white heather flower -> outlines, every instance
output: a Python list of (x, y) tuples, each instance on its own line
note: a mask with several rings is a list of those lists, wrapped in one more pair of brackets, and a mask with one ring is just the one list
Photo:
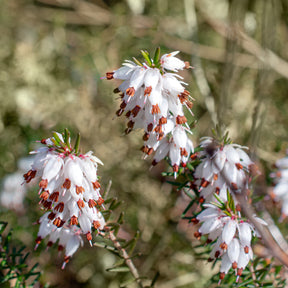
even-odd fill
[[(197, 238), (206, 234), (208, 237), (207, 243), (210, 243), (214, 241), (208, 262), (212, 262), (221, 256), (222, 262), (220, 269), (220, 279), (223, 279), (231, 267), (237, 269), (237, 275), (241, 276), (242, 272), (253, 257), (253, 253), (251, 247), (252, 235), (256, 236), (256, 229), (252, 224), (242, 219), (239, 211), (232, 211), (230, 208), (225, 211), (211, 204), (204, 204), (205, 208), (199, 213), (193, 221), (195, 223), (201, 222), (201, 226), (195, 234)], [(257, 217), (254, 218), (263, 225), (267, 225), (266, 222)]]
[(32, 169), (25, 174), (24, 178), (27, 183), (36, 177), (40, 178), (39, 186), (40, 202), (43, 207), (49, 211), (39, 220), (40, 225), (37, 239), (36, 240), (36, 248), (42, 240), (49, 235), (48, 247), (59, 239), (59, 244), (60, 250), (65, 248), (65, 264), (75, 252), (82, 242), (80, 234), (84, 234), (92, 246), (92, 229), (99, 230), (103, 230), (105, 225), (105, 221), (103, 216), (100, 211), (104, 201), (101, 197), (100, 190), (100, 184), (98, 181), (97, 170), (98, 164), (103, 164), (91, 151), (83, 155), (76, 152), (70, 147), (70, 138), (64, 142), (62, 135), (57, 134), (59, 141), (63, 142), (57, 146), (50, 138), (41, 141), (42, 144), (46, 145), (46, 149), (41, 148), (33, 152), (36, 156), (32, 165)]
[[(166, 70), (177, 72), (190, 66), (174, 56), (179, 53), (177, 51), (169, 54), (165, 54), (157, 63), (145, 63), (126, 61), (121, 68), (115, 71), (106, 73), (106, 79), (120, 79), (125, 81), (114, 91), (120, 93), (121, 100), (120, 109), (115, 113), (119, 116), (125, 113), (128, 120), (126, 134), (130, 133), (133, 129), (143, 129), (145, 133), (143, 137), (144, 143), (142, 150), (146, 155), (150, 155), (156, 151), (154, 165), (166, 156), (169, 155), (174, 171), (178, 171), (178, 166), (182, 163), (185, 165), (189, 158), (189, 154), (193, 149), (192, 141), (187, 138), (186, 131), (182, 128), (182, 132), (178, 133), (177, 131), (182, 124), (186, 124), (187, 120), (184, 115), (183, 106), (186, 106), (189, 111), (192, 107), (191, 97), (188, 91), (183, 87), (187, 84), (182, 81), (182, 77), (175, 73), (168, 73)], [(157, 153), (157, 148), (162, 151)], [(171, 144), (168, 149), (168, 142)]]
[(203, 150), (198, 153), (199, 159), (203, 161), (197, 167), (194, 173), (195, 180), (197, 179), (195, 183), (199, 190), (201, 196), (207, 201), (214, 201), (214, 193), (218, 194), (226, 202), (227, 190), (231, 193), (231, 189), (240, 193), (243, 188), (248, 188), (248, 182), (250, 174), (250, 171), (255, 165), (250, 159), (248, 155), (244, 152), (242, 147), (236, 144), (218, 144), (213, 138), (207, 137), (201, 141), (200, 146)]

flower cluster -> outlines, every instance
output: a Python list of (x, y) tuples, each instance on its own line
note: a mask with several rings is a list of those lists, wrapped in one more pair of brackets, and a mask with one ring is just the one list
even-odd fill
[(206, 136), (200, 144), (201, 150), (198, 154), (198, 157), (203, 161), (197, 167), (194, 174), (194, 178), (197, 179), (194, 184), (198, 187), (198, 191), (200, 192), (200, 196), (203, 200), (210, 201), (214, 200), (214, 193), (220, 196), (219, 197), (225, 201), (227, 201), (227, 188), (231, 193), (231, 187), (234, 191), (241, 192), (243, 188), (247, 189), (248, 187), (249, 173), (255, 171), (256, 167), (247, 154), (242, 149), (246, 148), (236, 144), (220, 144), (214, 139)]
[[(237, 269), (237, 275), (241, 276), (243, 271), (249, 262), (253, 257), (253, 253), (251, 245), (252, 236), (259, 236), (254, 226), (247, 220), (241, 217), (240, 211), (236, 209), (232, 199), (228, 194), (229, 201), (225, 202), (218, 198), (219, 202), (215, 202), (214, 204), (204, 204), (204, 209), (193, 220), (194, 223), (202, 223), (201, 227), (195, 233), (195, 237), (199, 238), (203, 235), (208, 235), (207, 243), (213, 242), (211, 252), (208, 261), (211, 262), (221, 258), (222, 260), (220, 270), (220, 280), (224, 279), (230, 268)], [(254, 215), (255, 220), (264, 225), (268, 225), (264, 221)]]
[(81, 242), (79, 234), (84, 234), (92, 246), (92, 227), (97, 230), (103, 230), (105, 223), (103, 216), (99, 210), (104, 202), (100, 194), (100, 184), (97, 177), (97, 165), (102, 163), (97, 157), (93, 156), (91, 151), (85, 154), (78, 153), (79, 141), (77, 141), (74, 149), (71, 147), (69, 134), (66, 130), (64, 137), (58, 133), (54, 133), (52, 138), (45, 139), (40, 142), (46, 146), (30, 153), (36, 154), (32, 167), (23, 177), (28, 184), (35, 177), (40, 178), (39, 186), (40, 202), (43, 208), (49, 211), (39, 220), (40, 226), (38, 236), (36, 240), (36, 248), (42, 239), (49, 235), (52, 240), (48, 243), (54, 243), (58, 238), (60, 246), (66, 247), (66, 252), (65, 261), (67, 262), (69, 258), (77, 249)]
[(271, 173), (270, 175), (273, 179), (274, 177), (275, 186), (272, 193), (271, 192), (271, 197), (275, 200), (281, 200), (282, 202), (282, 208), (281, 210), (283, 219), (288, 216), (288, 156), (283, 158), (276, 161), (275, 165), (279, 170), (275, 173)]
[(146, 61), (142, 63), (137, 60), (124, 62), (122, 67), (115, 71), (106, 73), (106, 79), (119, 79), (125, 81), (113, 91), (120, 94), (121, 100), (120, 109), (115, 113), (119, 116), (124, 113), (128, 120), (126, 132), (128, 134), (134, 129), (143, 129), (145, 133), (143, 137), (144, 143), (142, 150), (145, 154), (149, 155), (156, 151), (153, 163), (155, 165), (166, 156), (169, 155), (174, 172), (177, 172), (180, 164), (186, 164), (190, 154), (193, 150), (193, 144), (186, 135), (186, 131), (190, 132), (184, 112), (183, 107), (187, 107), (190, 112), (192, 107), (191, 97), (188, 91), (184, 87), (185, 83), (182, 81), (182, 77), (174, 72), (190, 67), (188, 62), (184, 62), (174, 56), (179, 52), (177, 51), (163, 55), (160, 59), (160, 50), (157, 49), (153, 60), (147, 52), (141, 51)]

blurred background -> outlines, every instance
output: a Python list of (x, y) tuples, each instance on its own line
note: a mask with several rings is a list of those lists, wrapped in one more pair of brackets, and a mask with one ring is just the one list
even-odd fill
[[(131, 238), (138, 229), (142, 232), (136, 250), (142, 255), (134, 259), (141, 275), (147, 277), (147, 283), (159, 272), (156, 288), (185, 287), (204, 287), (210, 277), (218, 271), (205, 262), (197, 259), (192, 247), (200, 244), (193, 236), (194, 228), (180, 218), (188, 200), (167, 183), (161, 173), (167, 169), (164, 162), (149, 171), (151, 160), (143, 161), (140, 149), (142, 142), (142, 131), (124, 136), (125, 118), (116, 119), (115, 113), (120, 102), (112, 91), (120, 84), (115, 81), (100, 80), (105, 73), (119, 68), (124, 60), (134, 57), (141, 59), (140, 50), (145, 49), (152, 53), (160, 45), (162, 53), (179, 50), (179, 57), (185, 61), (190, 61), (194, 69), (180, 73), (189, 85), (188, 89), (195, 100), (193, 110), (195, 117), (188, 122), (197, 121), (192, 139), (196, 146), (200, 136), (211, 135), (211, 130), (217, 122), (226, 127), (235, 142), (249, 146), (253, 157), (268, 171), (275, 160), (284, 156), (287, 147), (288, 75), (288, 0), (125, 0), (37, 0), (1, 0), (0, 19), (0, 177), (2, 181), (1, 210), (0, 219), (9, 222), (15, 243), (23, 243), (29, 252), (33, 249), (38, 227), (32, 224), (43, 214), (38, 207), (37, 188), (30, 187), (27, 194), (23, 189), (21, 175), (29, 169), (28, 152), (37, 147), (36, 140), (49, 137), (52, 131), (62, 132), (66, 126), (74, 136), (80, 131), (82, 138), (81, 146), (84, 151), (92, 150), (106, 164), (99, 168), (102, 186), (106, 187), (112, 179), (110, 194), (124, 201), (118, 212), (125, 211), (125, 223), (121, 232), (123, 237)], [(29, 259), (31, 265), (39, 261), (42, 272), (41, 283), (57, 287), (117, 287), (128, 275), (105, 272), (118, 258), (103, 249), (86, 247), (79, 249), (64, 271), (60, 270), (62, 258), (57, 259), (57, 249), (45, 250), (45, 243), (35, 252), (31, 252)], [(16, 172), (13, 179), (7, 180), (7, 175)]]

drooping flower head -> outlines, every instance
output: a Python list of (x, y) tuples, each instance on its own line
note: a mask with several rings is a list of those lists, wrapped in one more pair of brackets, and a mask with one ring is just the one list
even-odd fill
[(40, 141), (44, 146), (30, 153), (36, 154), (31, 169), (23, 177), (28, 184), (35, 177), (39, 179), (39, 187), (40, 203), (43, 208), (48, 211), (39, 221), (40, 225), (38, 236), (36, 240), (36, 249), (42, 239), (49, 235), (52, 240), (48, 243), (54, 243), (59, 239), (59, 245), (66, 248), (65, 261), (67, 262), (72, 255), (77, 249), (81, 243), (79, 234), (84, 234), (92, 246), (92, 230), (103, 230), (105, 225), (104, 217), (100, 211), (104, 201), (101, 197), (100, 190), (100, 184), (98, 181), (97, 170), (98, 164), (103, 164), (91, 151), (85, 154), (80, 154), (78, 150), (80, 138), (78, 137), (74, 148), (72, 148), (69, 134), (66, 129), (64, 135), (54, 132), (53, 137)]
[(156, 152), (153, 163), (154, 165), (168, 155), (175, 173), (181, 163), (185, 165), (190, 154), (193, 150), (193, 144), (186, 134), (187, 131), (191, 133), (185, 116), (183, 107), (186, 107), (190, 113), (193, 105), (191, 101), (192, 99), (189, 92), (185, 88), (186, 84), (181, 76), (175, 73), (186, 68), (190, 67), (188, 62), (185, 62), (175, 57), (178, 51), (163, 55), (160, 59), (160, 49), (157, 49), (153, 58), (151, 58), (148, 52), (141, 51), (146, 62), (142, 63), (133, 57), (134, 61), (125, 61), (122, 67), (115, 71), (106, 73), (106, 79), (116, 79), (123, 80), (122, 84), (113, 91), (119, 93), (122, 101), (119, 110), (115, 113), (119, 116), (125, 114), (128, 120), (126, 132), (128, 134), (134, 129), (144, 129), (144, 134), (143, 138), (144, 144), (141, 150), (146, 154), (151, 155), (154, 151), (161, 150)]

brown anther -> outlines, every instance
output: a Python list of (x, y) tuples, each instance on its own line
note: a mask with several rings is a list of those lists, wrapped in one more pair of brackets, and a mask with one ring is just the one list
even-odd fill
[(147, 154), (147, 155), (151, 155), (153, 152), (154, 151), (153, 148), (149, 148)]
[(152, 166), (156, 166), (158, 163), (155, 159), (152, 161)]
[(51, 241), (50, 240), (47, 244), (47, 247), (51, 247), (54, 243)]
[(40, 244), (42, 240), (42, 239), (39, 235), (35, 240), (36, 244)]
[(80, 186), (76, 186), (76, 193), (77, 195), (81, 194), (85, 191), (84, 188), (85, 187)]
[(101, 186), (99, 182), (97, 181), (93, 182), (92, 182), (94, 190), (99, 189)]
[(181, 104), (185, 103), (187, 101), (188, 97), (186, 94), (181, 93), (181, 94), (178, 95), (179, 101), (180, 99)]
[(151, 86), (147, 87), (146, 87), (144, 91), (144, 95), (146, 96), (147, 94), (149, 96), (151, 94), (152, 88)]
[(101, 226), (100, 222), (96, 220), (94, 220), (93, 223), (92, 223), (94, 228), (97, 229)]
[(131, 111), (129, 111), (124, 115), (128, 118), (131, 116)]
[(247, 246), (244, 247), (244, 251), (247, 255), (249, 252), (249, 247)]
[(49, 201), (46, 200), (42, 202), (43, 207), (47, 209), (51, 209), (52, 205), (52, 203), (53, 202)]
[(164, 132), (162, 132), (158, 134), (158, 139), (157, 137), (158, 141), (161, 141), (162, 140), (164, 136)]
[(235, 163), (235, 167), (236, 166), (238, 170), (242, 170), (243, 169), (243, 165), (242, 165), (239, 163)]
[(223, 250), (227, 250), (228, 246), (225, 242), (224, 242), (220, 244), (220, 248)]
[(58, 245), (58, 250), (59, 252), (64, 250), (64, 246), (60, 245)]
[(202, 178), (200, 186), (204, 188), (206, 188), (210, 183), (210, 182), (206, 180), (203, 178)]
[(88, 204), (89, 207), (92, 208), (96, 206), (97, 204), (95, 200), (91, 199), (89, 199)]
[(97, 206), (98, 204), (99, 206), (103, 204), (105, 202), (103, 198), (101, 197), (100, 196), (96, 202), (97, 202)]
[(176, 118), (176, 123), (180, 125), (181, 124), (183, 124), (187, 122), (187, 120), (185, 116), (180, 116), (179, 114)]
[(215, 258), (218, 258), (220, 255), (220, 251), (218, 249), (215, 253)]
[(235, 210), (241, 212), (241, 208), (240, 204), (237, 204), (235, 208), (237, 209)]
[(134, 127), (134, 123), (131, 119), (127, 124), (127, 127), (132, 129)]
[(67, 263), (68, 263), (71, 257), (69, 256), (65, 256), (64, 258), (64, 262)]
[(79, 208), (80, 209), (85, 207), (85, 204), (83, 200), (79, 199), (77, 202), (77, 204)]
[(55, 220), (54, 218), (53, 224), (59, 228), (61, 225), (61, 220), (58, 216)]
[(220, 272), (219, 278), (222, 280), (224, 279), (226, 274), (224, 273), (226, 272)]
[(187, 61), (183, 62), (185, 63), (185, 69), (188, 69), (193, 68), (189, 65), (191, 64)]
[(236, 183), (232, 182), (231, 185), (232, 189), (234, 190), (238, 190), (238, 185)]
[(243, 269), (244, 268), (239, 268), (241, 269), (237, 269), (237, 275), (240, 276), (242, 275)]
[(41, 139), (40, 143), (41, 141), (41, 145), (42, 144), (46, 145), (46, 139)]
[(176, 172), (176, 174), (179, 170), (179, 166), (176, 164), (174, 164), (173, 167), (173, 172)]
[(58, 203), (54, 209), (55, 210), (61, 213), (62, 211), (63, 213), (64, 208), (64, 204), (65, 203), (62, 202)]
[(157, 114), (159, 114), (161, 112), (159, 107), (157, 103), (156, 105), (152, 105), (151, 113), (152, 115)]
[(188, 153), (186, 149), (184, 148), (180, 148), (180, 155), (183, 156), (187, 157), (188, 155)]
[(46, 179), (42, 179), (39, 183), (39, 187), (43, 189), (46, 189), (48, 184), (48, 180)]
[(106, 79), (109, 80), (113, 79), (114, 72), (107, 72), (106, 75)]
[(190, 101), (189, 100), (185, 100), (187, 101), (185, 102), (189, 109), (192, 109), (194, 104)]
[(191, 220), (190, 218), (190, 222), (192, 222), (194, 224), (198, 224), (199, 222), (200, 221), (196, 218), (192, 218)]
[(143, 136), (143, 141), (147, 141), (149, 139), (150, 135), (149, 133), (145, 133)]
[(87, 240), (90, 241), (92, 240), (92, 237), (91, 232), (88, 232), (86, 235)]
[(119, 94), (120, 98), (123, 99), (125, 95), (126, 94), (123, 93)]
[(199, 240), (202, 234), (200, 232), (196, 231), (194, 234), (195, 238)]
[(191, 160), (195, 160), (197, 157), (197, 153), (195, 153), (190, 156)]
[(40, 196), (40, 198), (44, 199), (42, 200), (47, 200), (49, 197), (49, 192), (47, 191), (43, 191)]
[(213, 178), (213, 179), (215, 182), (218, 178), (218, 174), (214, 173)]
[(232, 264), (232, 269), (237, 269), (237, 262), (235, 260)]
[(250, 174), (253, 176), (257, 176), (259, 171), (258, 166), (257, 168), (256, 164), (252, 163), (254, 164), (251, 164), (248, 166)]
[(133, 95), (134, 97), (135, 91), (134, 87), (130, 87), (126, 89), (126, 93), (127, 95), (132, 97)]
[(118, 87), (114, 89), (113, 92), (114, 93), (116, 94), (121, 92)]
[(125, 111), (121, 109), (118, 109), (115, 114), (120, 117), (123, 113)]
[(142, 145), (141, 151), (146, 154), (148, 153), (149, 149), (147, 145), (143, 146)]
[(201, 196), (198, 201), (199, 201), (200, 205), (201, 204), (205, 202), (205, 198), (202, 196)]
[(49, 212), (48, 218), (49, 220), (53, 220), (55, 218), (56, 214), (52, 212), (50, 214)]
[(162, 133), (163, 132), (162, 129), (162, 125), (157, 125), (154, 129), (155, 132), (158, 133)]
[(124, 100), (120, 105), (121, 110), (122, 109), (125, 109), (126, 105), (127, 107), (127, 102), (126, 104)]
[(206, 244), (210, 244), (212, 241), (212, 240), (208, 238), (206, 242)]
[(24, 179), (26, 182), (27, 183), (29, 183), (34, 177), (35, 179), (36, 171), (37, 170), (30, 170), (25, 174), (23, 175)]
[(208, 258), (207, 261), (209, 262), (211, 262), (215, 259), (211, 258)]
[(277, 171), (276, 173), (276, 177), (280, 178), (282, 173), (280, 172), (282, 171)]
[(59, 197), (59, 193), (60, 192), (56, 191), (52, 193), (49, 198), (51, 201), (58, 202)]
[(138, 105), (136, 105), (132, 110), (131, 112), (134, 117), (136, 117), (141, 109), (142, 108)]
[(151, 122), (149, 125), (148, 123), (147, 130), (149, 132), (151, 132), (153, 129), (153, 125)]
[(159, 125), (162, 125), (167, 123), (167, 118), (163, 116), (159, 119)]
[(70, 189), (71, 185), (71, 181), (67, 178), (66, 178), (62, 186), (62, 188), (69, 189)]
[(70, 225), (78, 225), (78, 218), (74, 215), (73, 215), (70, 220)]

